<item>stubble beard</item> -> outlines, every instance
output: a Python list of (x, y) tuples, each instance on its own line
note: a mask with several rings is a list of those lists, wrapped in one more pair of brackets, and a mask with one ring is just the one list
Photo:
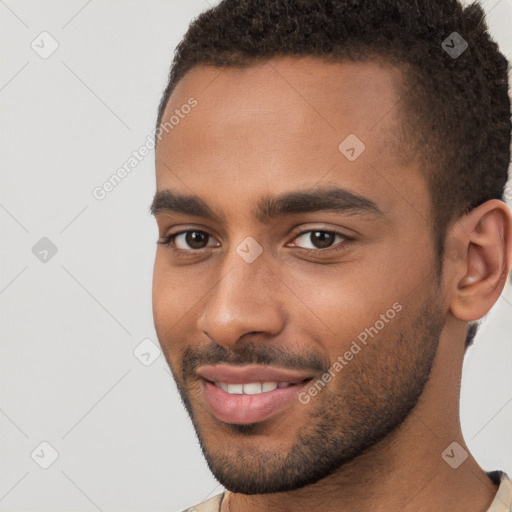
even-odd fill
[[(216, 479), (230, 491), (249, 495), (292, 491), (315, 483), (340, 470), (396, 431), (416, 406), (429, 379), (444, 322), (438, 296), (431, 294), (425, 301), (414, 319), (407, 324), (393, 329), (388, 325), (375, 339), (368, 343), (326, 388), (308, 404), (304, 405), (298, 401), (293, 407), (304, 407), (302, 425), (293, 432), (279, 432), (279, 426), (273, 428), (273, 432), (284, 436), (289, 444), (290, 435), (296, 437), (291, 447), (282, 452), (271, 450), (250, 440), (256, 436), (261, 440), (269, 431), (265, 422), (248, 425), (223, 425), (221, 430), (230, 429), (233, 436), (232, 444), (223, 439), (216, 443), (215, 433), (204, 429), (191, 400), (192, 388), (187, 385), (186, 375), (190, 375), (194, 357), (189, 353), (188, 370), (179, 378), (168, 360), (182, 400), (191, 418), (202, 450), (208, 465)], [(247, 363), (259, 360), (271, 365), (272, 355), (267, 358), (263, 353), (265, 347), (247, 346)], [(244, 348), (236, 356), (244, 357)]]

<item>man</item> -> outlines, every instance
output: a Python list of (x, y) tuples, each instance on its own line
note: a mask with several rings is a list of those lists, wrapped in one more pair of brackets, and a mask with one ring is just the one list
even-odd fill
[(506, 283), (512, 260), (512, 216), (502, 200), (510, 157), (510, 107), (507, 77), (508, 63), (489, 36), (480, 6), (463, 7), (455, 0), (225, 0), (196, 19), (178, 47), (158, 115), (156, 161), (157, 191), (151, 208), (159, 228), (153, 287), (154, 320), (159, 339), (211, 471), (227, 491), (193, 508), (197, 511), (430, 511), (471, 512), (512, 510), (512, 483), (503, 472), (484, 473), (467, 449), (459, 423), (459, 391), (464, 353), (476, 332), (476, 322), (490, 310)]

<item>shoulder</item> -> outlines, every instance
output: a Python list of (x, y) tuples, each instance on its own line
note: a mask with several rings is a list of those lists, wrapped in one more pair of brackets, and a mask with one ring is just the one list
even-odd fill
[(512, 511), (512, 482), (506, 473), (499, 471), (489, 472), (489, 476), (499, 487), (495, 498), (487, 512), (508, 512)]
[(219, 493), (221, 494), (216, 495), (211, 498), (196, 505), (188, 508), (181, 512), (218, 512), (224, 493)]

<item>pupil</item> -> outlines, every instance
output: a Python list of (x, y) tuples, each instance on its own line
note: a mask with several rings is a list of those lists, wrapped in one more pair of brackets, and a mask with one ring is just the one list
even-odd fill
[(187, 244), (191, 247), (200, 249), (206, 246), (206, 233), (191, 231), (193, 232), (188, 232), (186, 235), (186, 240)]
[(324, 248), (328, 247), (332, 244), (333, 240), (333, 234), (328, 232), (317, 231), (312, 233), (310, 237), (313, 244), (314, 245), (319, 248)]

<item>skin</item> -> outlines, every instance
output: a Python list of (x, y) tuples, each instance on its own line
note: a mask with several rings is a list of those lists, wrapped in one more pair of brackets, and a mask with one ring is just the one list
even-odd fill
[[(222, 510), (241, 511), (272, 510), (372, 511), (485, 511), (497, 490), (471, 455), (454, 471), (440, 456), (454, 440), (469, 452), (462, 436), (458, 414), (461, 372), (467, 323), (483, 317), (497, 300), (505, 284), (512, 260), (512, 222), (509, 210), (502, 201), (488, 201), (449, 226), (441, 279), (437, 280), (435, 251), (430, 221), (430, 195), (417, 158), (405, 158), (397, 135), (400, 119), (399, 71), (381, 62), (329, 64), (318, 59), (286, 57), (242, 69), (194, 68), (180, 81), (167, 106), (164, 121), (193, 96), (199, 104), (158, 143), (156, 154), (157, 190), (197, 196), (219, 214), (220, 220), (162, 209), (154, 212), (160, 237), (186, 230), (207, 232), (207, 249), (193, 250), (182, 235), (177, 241), (181, 252), (163, 244), (157, 246), (153, 285), (154, 320), (159, 340), (212, 471), (229, 490)], [(252, 362), (257, 355), (273, 366), (293, 368), (293, 360), (310, 369), (316, 379), (396, 302), (403, 308), (307, 405), (294, 400), (286, 409), (257, 424), (242, 426), (220, 422), (208, 411), (195, 369), (205, 362)], [(316, 211), (283, 215), (264, 222), (252, 215), (260, 199), (299, 190), (320, 190), (329, 186), (341, 187), (375, 202), (381, 213)], [(331, 244), (340, 250), (306, 252), (315, 246), (310, 231), (338, 231), (353, 241), (339, 236)], [(337, 147), (351, 132), (364, 142), (366, 150), (350, 163)], [(248, 264), (235, 249), (249, 235), (259, 243), (263, 253)]]

